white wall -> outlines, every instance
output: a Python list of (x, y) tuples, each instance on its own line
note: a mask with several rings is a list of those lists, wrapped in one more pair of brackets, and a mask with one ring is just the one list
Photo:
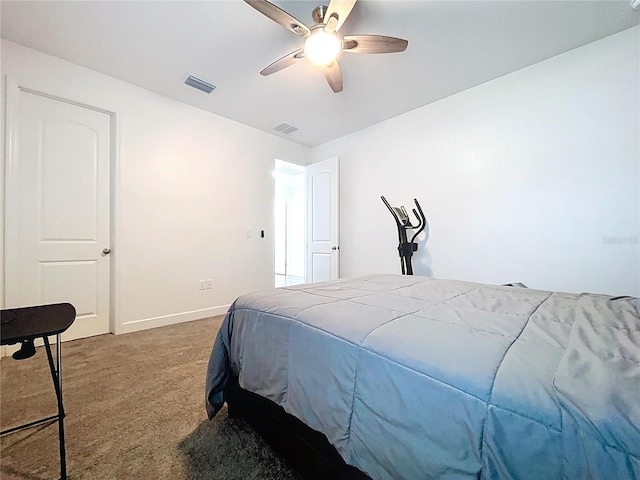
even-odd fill
[(640, 183), (639, 62), (640, 28), (636, 27), (413, 111), (312, 150), (314, 162), (336, 155), (341, 159), (341, 274), (351, 276), (375, 272), (399, 272), (394, 221), (378, 197), (384, 194), (392, 204), (409, 206), (417, 196), (430, 222), (430, 237), (426, 245), (422, 242), (413, 266), (418, 274), (493, 283), (520, 281), (534, 288), (577, 292), (584, 291), (638, 295), (640, 291), (640, 260), (638, 238), (640, 234)]
[[(273, 162), (276, 157), (303, 163), (308, 162), (309, 148), (288, 141), (39, 52), (2, 39), (2, 72), (19, 85), (115, 113), (117, 142), (114, 194), (115, 210), (112, 250), (117, 331), (123, 332), (221, 313), (241, 293), (273, 287)], [(213, 278), (213, 290), (199, 291), (198, 280)], [(252, 238), (246, 238), (246, 230), (253, 230)], [(263, 229), (267, 233), (263, 240), (258, 233)]]

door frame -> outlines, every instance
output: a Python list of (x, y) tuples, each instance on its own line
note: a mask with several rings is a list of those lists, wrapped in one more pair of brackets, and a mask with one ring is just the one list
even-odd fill
[[(7, 212), (6, 198), (17, 190), (17, 179), (15, 174), (17, 157), (17, 120), (20, 91), (29, 93), (84, 108), (108, 115), (110, 124), (109, 181), (109, 202), (110, 246), (113, 251), (117, 245), (117, 234), (119, 230), (119, 181), (120, 171), (119, 167), (117, 117), (115, 112), (77, 101), (55, 93), (45, 92), (37, 88), (32, 88), (28, 84), (17, 81), (8, 75), (4, 75), (2, 79), (4, 84), (5, 110), (0, 124), (3, 133), (4, 147), (0, 169), (3, 174), (4, 182), (0, 182), (0, 263), (2, 270), (0, 277), (0, 308), (6, 308), (6, 284), (7, 240), (9, 236), (8, 223), (11, 219)], [(109, 317), (109, 333), (116, 333), (116, 320), (119, 316), (120, 308), (118, 290), (116, 253), (109, 258), (110, 274), (108, 291), (110, 312)], [(3, 346), (0, 356), (5, 356), (7, 348)]]

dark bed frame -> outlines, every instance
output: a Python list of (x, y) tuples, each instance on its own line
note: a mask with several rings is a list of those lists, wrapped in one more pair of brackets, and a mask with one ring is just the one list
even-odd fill
[(330, 444), (325, 435), (312, 429), (295, 417), (285, 412), (283, 408), (271, 401), (254, 393), (242, 389), (239, 385), (237, 377), (232, 377), (225, 390), (225, 397), (228, 407), (229, 417), (240, 416), (249, 422), (255, 430), (265, 438), (292, 466), (299, 473), (308, 479), (365, 480), (371, 480), (371, 478), (355, 467), (347, 465), (334, 447)]

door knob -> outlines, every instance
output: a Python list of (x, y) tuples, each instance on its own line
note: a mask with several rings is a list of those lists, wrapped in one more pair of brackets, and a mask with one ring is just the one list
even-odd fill
[(332, 250), (334, 251), (338, 250), (338, 247), (336, 246), (332, 246)]
[(107, 248), (104, 248), (102, 252), (103, 255), (107, 255), (111, 253), (111, 249)]

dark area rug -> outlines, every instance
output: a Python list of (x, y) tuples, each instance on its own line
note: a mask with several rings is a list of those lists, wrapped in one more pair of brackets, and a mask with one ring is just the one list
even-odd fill
[(228, 418), (225, 406), (212, 422), (204, 421), (189, 435), (178, 444), (178, 448), (188, 459), (187, 465), (188, 469), (186, 478), (190, 480), (219, 479), (229, 480), (242, 479), (263, 479), (268, 480), (291, 479), (301, 479), (265, 442), (260, 436), (255, 433), (250, 425), (241, 418)]

